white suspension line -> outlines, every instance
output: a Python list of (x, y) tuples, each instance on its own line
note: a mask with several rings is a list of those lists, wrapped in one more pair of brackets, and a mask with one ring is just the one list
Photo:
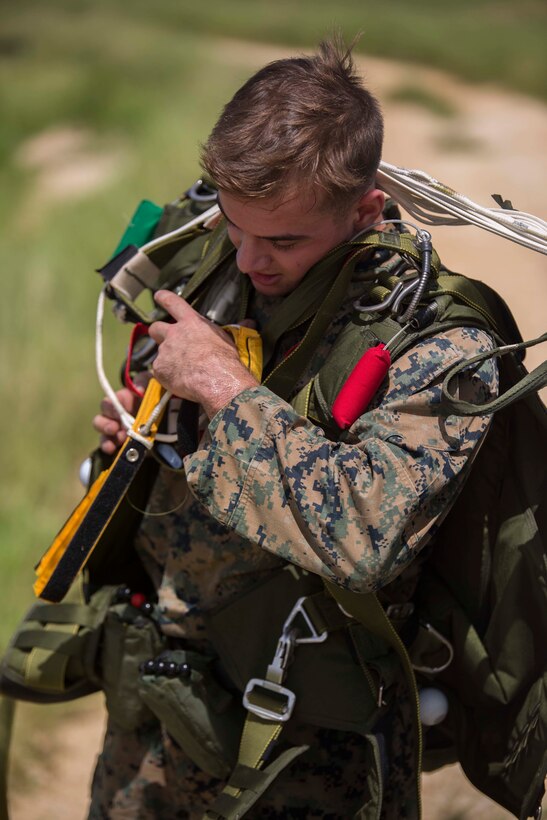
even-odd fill
[(126, 430), (130, 429), (134, 423), (135, 419), (123, 406), (111, 385), (107, 377), (104, 369), (103, 354), (103, 342), (102, 335), (104, 315), (105, 291), (104, 287), (99, 294), (97, 306), (95, 350), (96, 356), (96, 369), (99, 382), (105, 394), (110, 400), (118, 413), (122, 424)]
[(481, 206), (420, 170), (400, 168), (381, 161), (377, 177), (378, 185), (415, 218), (428, 225), (456, 225), (471, 224), (489, 231), (536, 251), (547, 254), (547, 222), (534, 215), (519, 211), (500, 208), (488, 208)]
[(168, 233), (151, 240), (140, 248), (141, 252), (148, 254), (153, 251), (181, 236), (195, 227), (202, 224), (220, 212), (219, 205), (215, 205), (182, 226)]
[[(96, 357), (96, 370), (99, 382), (105, 394), (109, 399), (118, 413), (121, 423), (130, 436), (142, 442), (148, 447), (151, 446), (142, 435), (148, 435), (152, 426), (172, 396), (167, 390), (153, 409), (148, 419), (144, 425), (140, 435), (131, 430), (136, 419), (123, 406), (109, 381), (104, 369), (103, 352), (103, 341), (102, 337), (104, 316), (105, 292), (104, 287), (99, 294), (97, 307), (95, 347)], [(173, 443), (177, 441), (177, 434), (161, 434), (157, 433), (154, 439), (160, 442)]]

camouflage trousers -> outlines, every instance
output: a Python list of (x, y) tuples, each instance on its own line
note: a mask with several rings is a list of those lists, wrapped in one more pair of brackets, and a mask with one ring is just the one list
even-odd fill
[[(109, 721), (103, 750), (98, 760), (93, 780), (89, 820), (198, 820), (222, 790), (224, 783), (200, 770), (182, 751), (161, 725), (154, 720), (133, 731), (123, 731)], [(334, 820), (353, 817), (369, 797), (367, 761), (369, 757), (368, 743), (362, 735), (308, 726), (289, 727), (284, 732), (284, 745), (308, 745), (309, 749), (297, 758), (284, 770), (245, 816), (249, 818), (327, 818)], [(403, 742), (398, 748), (398, 754), (388, 778), (381, 816), (383, 820), (413, 820), (416, 816), (415, 807), (408, 801), (409, 761)], [(405, 713), (390, 715), (391, 729)], [(381, 741), (385, 736), (380, 732), (375, 734)]]

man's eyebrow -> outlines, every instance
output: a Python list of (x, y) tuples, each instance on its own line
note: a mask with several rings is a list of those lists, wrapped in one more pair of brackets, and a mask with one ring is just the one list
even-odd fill
[[(268, 236), (258, 236), (257, 238), (269, 241), (279, 242), (280, 241), (293, 241), (311, 238), (307, 235), (285, 234), (284, 235)], [(227, 221), (237, 229), (241, 230), (229, 217), (226, 213), (221, 203), (220, 199), (217, 195), (217, 203), (221, 212)]]

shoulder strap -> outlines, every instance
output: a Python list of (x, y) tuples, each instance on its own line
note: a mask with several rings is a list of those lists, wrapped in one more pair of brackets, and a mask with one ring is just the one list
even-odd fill
[(535, 339), (517, 344), (500, 346), (491, 351), (480, 354), (453, 367), (445, 377), (442, 387), (442, 410), (445, 415), (455, 414), (462, 416), (473, 416), (493, 413), (529, 395), (538, 391), (547, 384), (547, 361), (543, 362), (530, 373), (525, 372), (520, 379), (513, 384), (501, 395), (489, 402), (482, 404), (475, 404), (455, 398), (450, 391), (451, 382), (460, 372), (489, 358), (505, 356), (538, 344), (547, 341), (547, 333)]
[(421, 801), (420, 782), (422, 767), (422, 748), (423, 744), (420, 717), (418, 689), (414, 672), (410, 658), (404, 645), (375, 594), (362, 594), (350, 591), (328, 581), (324, 581), (326, 589), (336, 601), (344, 613), (353, 617), (369, 631), (386, 641), (395, 651), (399, 658), (405, 677), (412, 704), (414, 743), (414, 761), (416, 806), (418, 807), (418, 816), (421, 816)]

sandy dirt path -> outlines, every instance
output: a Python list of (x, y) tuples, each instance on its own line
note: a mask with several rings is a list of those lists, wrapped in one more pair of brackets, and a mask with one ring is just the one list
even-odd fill
[[(547, 108), (537, 101), (484, 86), (470, 86), (440, 72), (369, 58), (358, 60), (371, 87), (384, 103), (387, 136), (384, 159), (394, 164), (420, 168), (483, 205), (491, 206), (490, 193), (500, 193), (521, 209), (546, 218), (542, 181), (546, 179)], [(20, 706), (15, 743), (22, 744), (22, 733), (33, 731), (33, 752), (24, 775), (12, 773), (11, 820), (82, 820), (85, 816), (89, 781), (105, 724), (100, 695), (81, 702), (81, 707), (56, 724), (48, 718), (46, 726), (41, 728), (41, 707)], [(547, 282), (545, 258), (478, 229), (457, 227), (434, 229), (435, 245), (448, 266), (482, 279), (496, 288), (511, 306), (526, 338), (536, 336), (544, 330)], [(500, 820), (511, 816), (471, 788), (456, 766), (424, 777), (425, 820)], [(217, 43), (217, 53), (225, 62), (248, 66), (249, 72), (269, 60), (288, 55), (285, 50), (225, 41)], [(457, 112), (452, 118), (444, 118), (416, 104), (390, 102), (391, 93), (405, 86), (419, 86), (449, 102)], [(545, 348), (529, 352), (528, 367), (534, 366), (545, 358)]]

